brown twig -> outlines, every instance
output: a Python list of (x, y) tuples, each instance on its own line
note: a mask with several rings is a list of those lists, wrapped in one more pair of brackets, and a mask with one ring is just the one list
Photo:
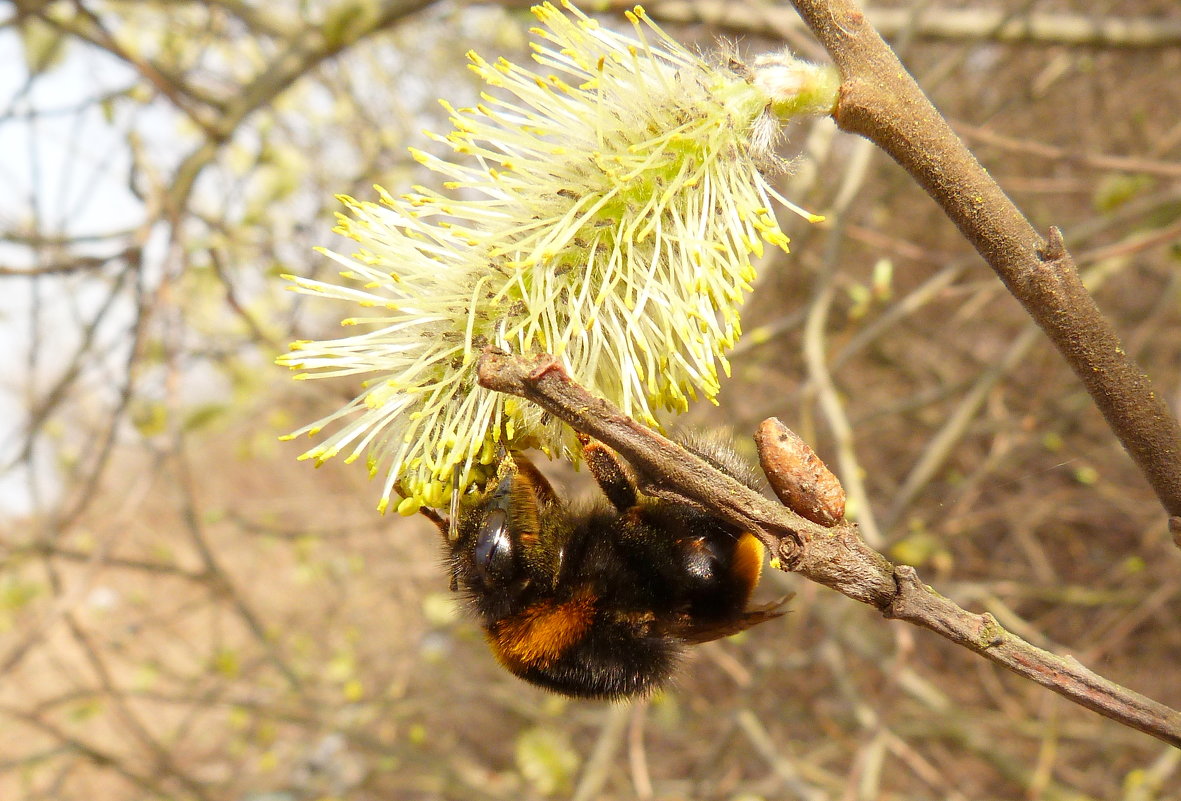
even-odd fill
[(978, 143), (1003, 149), (1007, 151), (1028, 154), (1050, 161), (1066, 162), (1095, 170), (1109, 170), (1153, 175), (1168, 179), (1181, 178), (1181, 165), (1176, 162), (1093, 153), (1053, 146), (1045, 143), (1005, 136), (982, 126), (974, 126), (962, 121), (955, 121), (954, 128), (963, 136)]
[(613, 406), (574, 383), (552, 356), (542, 355), (527, 359), (487, 350), (479, 363), (479, 381), (487, 388), (528, 399), (581, 432), (601, 440), (629, 461), (644, 491), (693, 503), (759, 536), (779, 565), (880, 610), (887, 617), (900, 619), (928, 629), (1109, 718), (1181, 748), (1181, 713), (1100, 677), (1069, 656), (1060, 656), (1036, 647), (1002, 627), (992, 615), (969, 613), (922, 583), (912, 567), (894, 565), (863, 542), (856, 525), (844, 520), (831, 528), (818, 525), (752, 491), (660, 435), (636, 423)]
[(1060, 232), (1053, 227), (1043, 239), (957, 137), (852, 0), (793, 0), (797, 10), (830, 54), (843, 75), (840, 96), (834, 116), (841, 129), (865, 136), (891, 155), (935, 199), (1055, 345), (1078, 376), (1117, 437), (1141, 469), (1169, 515), (1181, 515), (1181, 427), (1147, 376), (1125, 351), (1118, 336), (1083, 285)]

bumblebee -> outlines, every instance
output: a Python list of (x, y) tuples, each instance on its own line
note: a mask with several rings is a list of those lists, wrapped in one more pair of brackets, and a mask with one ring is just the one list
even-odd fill
[[(754, 536), (692, 506), (640, 495), (619, 457), (605, 446), (580, 436), (583, 456), (604, 498), (581, 506), (563, 503), (541, 472), (520, 452), (506, 455), (485, 490), (469, 494), (452, 512), (452, 520), (431, 516), (447, 540), (446, 558), (452, 577), (452, 589), (462, 591), (497, 660), (516, 676), (551, 691), (576, 698), (618, 699), (650, 693), (668, 680), (687, 646), (731, 635), (781, 614), (777, 605), (747, 607), (762, 570), (763, 546)], [(761, 479), (722, 444), (701, 438), (681, 438), (681, 445), (755, 490)]]

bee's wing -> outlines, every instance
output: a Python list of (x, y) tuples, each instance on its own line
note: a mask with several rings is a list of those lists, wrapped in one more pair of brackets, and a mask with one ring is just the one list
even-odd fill
[(785, 614), (784, 606), (792, 596), (788, 595), (773, 602), (748, 609), (737, 617), (720, 620), (694, 620), (686, 615), (668, 628), (668, 633), (678, 637), (691, 644), (708, 642), (736, 634), (754, 626)]

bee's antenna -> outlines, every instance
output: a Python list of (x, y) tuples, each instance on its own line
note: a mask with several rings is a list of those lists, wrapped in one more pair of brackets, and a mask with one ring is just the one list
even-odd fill
[(422, 507), (418, 510), (421, 515), (429, 520), (434, 524), (441, 534), (446, 535), (450, 524), (448, 520), (439, 515), (435, 510), (428, 507)]

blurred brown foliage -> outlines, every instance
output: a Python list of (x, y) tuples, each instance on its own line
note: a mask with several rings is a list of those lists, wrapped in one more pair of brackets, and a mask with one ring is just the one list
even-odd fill
[[(337, 312), (283, 291), (279, 272), (331, 273), (312, 246), (329, 244), (334, 192), (367, 197), (374, 182), (395, 190), (420, 179), (404, 146), (425, 146), (420, 128), (447, 129), (436, 96), (466, 103), (476, 91), (462, 64), (465, 49), (523, 60), (528, 15), (515, 7), (378, 1), (19, 2), (0, 10), (0, 140), (7, 193), (0, 201), (0, 322), (6, 352), (0, 542), (0, 799), (521, 799), (534, 798), (1181, 799), (1181, 753), (1066, 702), (924, 632), (882, 619), (836, 594), (774, 574), (765, 593), (799, 593), (785, 620), (698, 650), (671, 691), (635, 708), (566, 702), (523, 685), (497, 669), (472, 624), (455, 618), (429, 523), (379, 516), (362, 467), (329, 464), (314, 472), (275, 437), (339, 403), (349, 385), (292, 384), (271, 361), (289, 339), (329, 335)], [(966, 607), (986, 610), (1030, 641), (1072, 653), (1101, 674), (1174, 707), (1181, 705), (1181, 560), (1154, 499), (1065, 366), (928, 198), (892, 163), (822, 121), (790, 132), (799, 157), (788, 196), (822, 212), (844, 191), (853, 199), (836, 224), (794, 230), (793, 254), (765, 265), (719, 407), (692, 409), (689, 424), (731, 428), (742, 448), (763, 416), (778, 415), (864, 491), (859, 519), (875, 522), (880, 546)], [(957, 2), (907, 15), (898, 3), (892, 35), (908, 66), (1017, 204), (1041, 227), (1060, 226), (1104, 309), (1176, 408), (1181, 401), (1181, 40), (1152, 43), (1099, 39), (1000, 41), (990, 20), (938, 37), (925, 25), (973, 10)], [(776, 23), (787, 9), (730, 3), (725, 20), (709, 17), (710, 4), (666, 3), (675, 35), (708, 47), (721, 32), (752, 53), (788, 44), (820, 59), (801, 29)], [(1101, 23), (1150, 17), (1165, 32), (1181, 25), (1174, 0), (1007, 3), (1013, 15), (1102, 14)], [(554, 470), (572, 493), (589, 491), (583, 478)]]

